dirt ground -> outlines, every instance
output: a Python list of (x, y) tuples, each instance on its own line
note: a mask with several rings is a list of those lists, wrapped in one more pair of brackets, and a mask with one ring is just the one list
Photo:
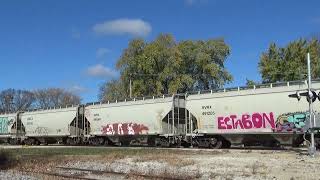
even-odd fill
[[(158, 150), (160, 149), (136, 150), (130, 153), (131, 149), (118, 153), (116, 149), (108, 153), (108, 149), (104, 149), (103, 153), (81, 155), (53, 155), (46, 157), (42, 155), (37, 156), (34, 154), (27, 156), (20, 157), (20, 162), (5, 172), (12, 173), (16, 172), (26, 174), (36, 179), (70, 179), (75, 178), (98, 179), (282, 179), (320, 179), (320, 155), (318, 154), (313, 158), (307, 155), (306, 149), (284, 150), (254, 150), (236, 149), (214, 150), (178, 150), (170, 149)], [(95, 170), (93, 171), (84, 171), (86, 170)]]

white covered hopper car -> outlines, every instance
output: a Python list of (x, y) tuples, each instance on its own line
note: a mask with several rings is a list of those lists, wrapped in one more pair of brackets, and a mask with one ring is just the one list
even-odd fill
[[(282, 144), (288, 144), (296, 146), (303, 142), (303, 134), (308, 130), (309, 124), (309, 102), (305, 99), (298, 100), (295, 98), (289, 98), (288, 95), (307, 90), (307, 86), (306, 82), (291, 82), (285, 83), (263, 85), (250, 88), (246, 87), (242, 89), (240, 88), (226, 90), (225, 88), (215, 92), (200, 93), (187, 96), (186, 108), (194, 115), (197, 122), (196, 134), (201, 134), (205, 137), (197, 138), (197, 143), (201, 146), (211, 146), (215, 147), (230, 146), (230, 142), (249, 145), (252, 144), (273, 145)], [(313, 104), (318, 119), (317, 111), (320, 111), (320, 102), (316, 100)], [(313, 91), (320, 91), (320, 83), (318, 82), (313, 84)]]
[[(108, 144), (129, 145), (190, 146), (217, 148), (228, 147), (232, 144), (275, 146), (282, 144), (298, 146), (308, 137), (309, 124), (308, 103), (305, 99), (298, 100), (294, 98), (289, 98), (288, 95), (306, 91), (307, 85), (305, 81), (262, 85), (250, 87), (223, 89), (209, 91), (157, 97), (134, 99), (127, 101), (107, 103), (95, 103), (65, 108), (56, 108), (0, 115), (0, 138), (11, 143), (37, 144), (60, 143), (73, 145), (80, 144), (103, 145)], [(316, 111), (316, 119), (318, 122), (318, 111), (320, 107), (320, 103), (317, 99), (313, 104)], [(320, 89), (320, 82), (316, 80), (313, 84), (313, 91), (318, 93)], [(319, 141), (317, 133), (316, 140)]]
[(127, 101), (102, 104), (98, 103), (86, 106), (85, 111), (85, 116), (90, 123), (90, 137), (91, 135), (90, 142), (97, 145), (100, 144), (119, 142), (124, 145), (128, 145), (131, 143), (148, 143), (149, 138), (149, 144), (151, 139), (165, 132), (162, 130), (168, 126), (163, 127), (162, 121), (172, 109), (173, 105), (173, 97), (171, 96), (167, 97), (163, 96), (159, 98), (141, 99), (135, 99), (131, 101)]
[(58, 141), (58, 142), (62, 142), (70, 144), (75, 144), (79, 138), (72, 138), (81, 135), (81, 130), (78, 128), (76, 128), (76, 123), (77, 115), (79, 107), (77, 105), (76, 107), (56, 108), (49, 109), (24, 112), (20, 114), (20, 119), (25, 129), (24, 142), (27, 144), (38, 144), (42, 143), (46, 144)]

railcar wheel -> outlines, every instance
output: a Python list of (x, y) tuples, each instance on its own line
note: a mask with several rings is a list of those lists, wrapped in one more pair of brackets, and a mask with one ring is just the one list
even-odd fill
[(47, 140), (45, 139), (41, 139), (39, 142), (39, 144), (43, 144), (41, 145), (47, 146), (49, 144)]
[(97, 146), (106, 144), (105, 143), (105, 139), (102, 137), (94, 137), (89, 140), (90, 145)]
[[(277, 148), (280, 147), (280, 143), (276, 141), (267, 141), (261, 144), (265, 147)], [(293, 143), (292, 147), (300, 147), (299, 146), (299, 144), (297, 144), (294, 146), (294, 145)]]
[(68, 145), (72, 145), (72, 139), (71, 138), (67, 138), (66, 141), (67, 146)]
[(96, 140), (98, 141), (98, 145), (104, 145), (105, 143), (105, 139), (102, 137), (100, 137)]
[(79, 144), (80, 143), (78, 139), (76, 138), (67, 138), (66, 142), (68, 146), (69, 145), (74, 146)]
[(25, 145), (32, 145), (32, 143), (30, 139), (26, 139), (24, 142)]
[(320, 148), (320, 138), (318, 137), (316, 137), (315, 140), (315, 145), (317, 150), (319, 150)]
[(191, 143), (184, 141), (183, 140), (181, 144), (183, 148), (187, 148), (191, 146)]
[(223, 140), (225, 141), (222, 141), (222, 148), (230, 148), (231, 147), (231, 143), (227, 140)]
[(169, 143), (168, 139), (164, 138), (160, 138), (158, 144), (160, 147), (165, 147), (166, 148), (170, 147), (170, 143)]
[(118, 143), (120, 143), (120, 146), (127, 147), (129, 147), (131, 143), (131, 141), (127, 139), (124, 139)]
[(29, 139), (24, 140), (24, 144), (32, 146), (30, 145), (36, 145), (36, 143), (37, 143), (35, 139), (31, 138), (27, 138)]
[(221, 140), (217, 140), (217, 141), (212, 147), (212, 148), (217, 149), (218, 149), (222, 148), (223, 142)]
[(203, 139), (199, 147), (205, 147), (213, 149), (218, 149), (222, 148), (223, 144), (223, 140), (219, 139), (221, 138), (215, 137), (210, 137), (212, 138), (207, 138)]
[(155, 147), (156, 145), (155, 138), (151, 137), (150, 136), (147, 140), (147, 145), (151, 147)]
[(18, 144), (16, 139), (14, 138), (10, 138), (8, 141), (9, 144), (12, 145), (17, 145)]

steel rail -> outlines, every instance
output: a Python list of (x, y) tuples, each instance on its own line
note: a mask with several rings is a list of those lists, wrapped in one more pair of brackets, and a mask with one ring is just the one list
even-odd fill
[(132, 172), (132, 171), (128, 173), (122, 172), (117, 172), (109, 170), (95, 170), (89, 169), (77, 168), (67, 167), (57, 166), (56, 168), (62, 169), (64, 170), (68, 170), (83, 171), (95, 173), (104, 174), (114, 174), (128, 176), (128, 175), (141, 177), (146, 178), (155, 179), (153, 178), (160, 179), (176, 180), (193, 179), (198, 178), (195, 176), (186, 176), (182, 177), (164, 176), (157, 175), (145, 174), (140, 174), (136, 172)]

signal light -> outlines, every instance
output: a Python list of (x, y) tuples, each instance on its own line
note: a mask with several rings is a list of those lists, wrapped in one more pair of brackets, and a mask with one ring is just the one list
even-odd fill
[(300, 93), (298, 91), (294, 94), (287, 95), (291, 98), (297, 98), (299, 102), (301, 98), (301, 97)]
[(311, 98), (312, 103), (313, 102), (317, 99), (318, 95), (317, 96), (316, 92), (312, 91), (308, 92), (310, 91), (307, 91), (299, 94), (302, 96), (306, 96), (306, 99), (309, 103)]
[(314, 102), (317, 98), (318, 97), (316, 93), (317, 92), (311, 91), (310, 90), (310, 94), (308, 93), (307, 100), (309, 103), (311, 98), (312, 102)]
[(291, 98), (297, 98), (299, 102), (301, 98), (301, 96), (305, 96), (307, 101), (310, 102), (310, 98), (312, 102), (315, 102), (317, 98), (320, 102), (320, 91), (318, 94), (314, 91), (310, 91), (309, 93), (309, 91), (303, 92), (301, 93), (297, 91), (295, 94), (293, 94), (287, 95)]

